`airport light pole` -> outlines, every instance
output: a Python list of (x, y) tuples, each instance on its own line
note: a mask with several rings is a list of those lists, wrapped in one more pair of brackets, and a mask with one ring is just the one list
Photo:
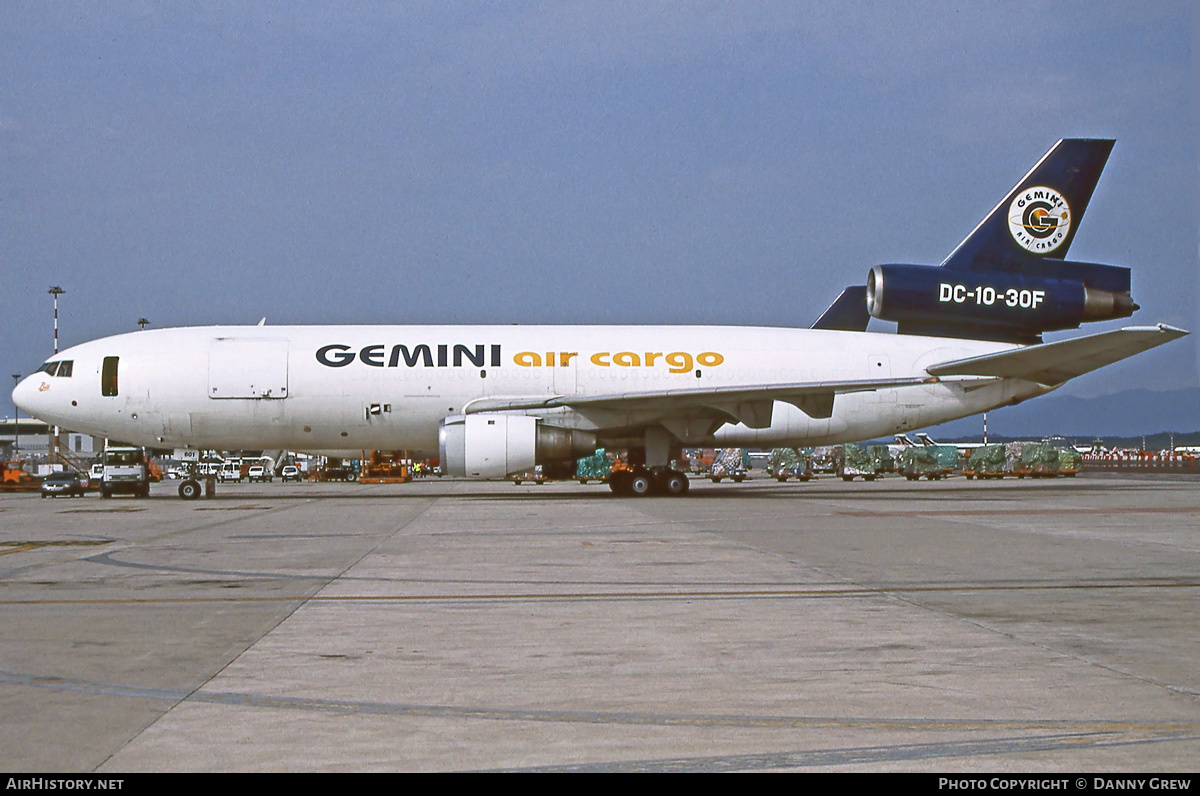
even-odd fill
[[(53, 296), (54, 308), (54, 355), (57, 355), (59, 351), (58, 336), (58, 297), (67, 292), (59, 286), (53, 285), (47, 292)], [(51, 463), (57, 462), (59, 457), (60, 441), (59, 427), (56, 424), (53, 428), (52, 443), (53, 453)]]
[(48, 293), (53, 296), (54, 306), (54, 354), (59, 353), (58, 336), (58, 297), (67, 291), (56, 285), (49, 288)]

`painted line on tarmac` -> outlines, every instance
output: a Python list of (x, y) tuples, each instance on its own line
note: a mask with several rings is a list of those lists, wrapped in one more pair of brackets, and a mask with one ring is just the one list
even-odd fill
[[(1131, 582), (1104, 582), (1064, 584), (944, 585), (893, 585), (878, 587), (839, 587), (796, 589), (767, 589), (671, 591), (589, 591), (536, 593), (526, 592), (516, 593), (376, 595), (296, 595), (250, 596), (227, 595), (168, 598), (16, 599), (0, 600), (1, 606), (40, 605), (147, 605), (203, 603), (262, 603), (306, 601), (312, 603), (417, 603), (587, 601), (772, 599), (814, 599), (943, 593), (976, 593), (1066, 591), (1078, 592), (1135, 590), (1200, 589), (1200, 580), (1190, 581)], [(328, 579), (329, 575), (263, 575), (280, 578)]]
[(930, 517), (959, 516), (998, 516), (1021, 515), (1030, 516), (1073, 515), (1118, 515), (1173, 514), (1198, 514), (1197, 508), (1190, 507), (1139, 507), (1089, 508), (1055, 508), (1019, 509), (1007, 508), (985, 509), (932, 509), (871, 511), (861, 510), (839, 509), (833, 511), (833, 515), (886, 519), (897, 516)]
[[(498, 771), (519, 772), (723, 772), (789, 770), (945, 759), (1026, 755), (1034, 753), (1086, 750), (1137, 745), (1196, 741), (1200, 737), (1193, 734), (1136, 737), (1104, 732), (1086, 732), (1049, 736), (988, 738), (973, 740), (809, 750), (788, 752), (701, 757), (504, 769)], [(991, 760), (989, 770), (999, 770), (1000, 764)]]
[(700, 727), (729, 727), (777, 729), (962, 731), (966, 730), (1054, 732), (1074, 737), (1089, 734), (1121, 734), (1138, 733), (1170, 738), (1200, 738), (1200, 722), (1192, 721), (1033, 719), (975, 719), (912, 717), (874, 718), (814, 716), (703, 714), (504, 708), (346, 700), (311, 697), (294, 697), (237, 692), (144, 687), (115, 683), (49, 676), (0, 669), (0, 683), (82, 693), (177, 702), (184, 701), (220, 705), (323, 712), (535, 722)]

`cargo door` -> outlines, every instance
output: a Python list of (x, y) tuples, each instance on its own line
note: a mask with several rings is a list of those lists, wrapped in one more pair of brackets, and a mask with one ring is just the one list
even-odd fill
[(288, 342), (280, 340), (214, 339), (210, 347), (208, 396), (213, 399), (249, 399), (270, 400), (285, 399), (288, 394)]

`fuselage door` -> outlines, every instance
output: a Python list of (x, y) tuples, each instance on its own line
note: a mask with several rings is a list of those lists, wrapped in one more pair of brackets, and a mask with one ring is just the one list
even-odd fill
[(288, 342), (283, 340), (254, 340), (217, 338), (210, 344), (208, 397), (215, 399), (285, 399), (288, 394)]
[[(892, 363), (889, 355), (875, 353), (868, 356), (868, 379), (877, 380), (886, 380), (892, 378)], [(871, 403), (878, 403), (893, 404), (897, 401), (896, 390), (892, 389), (874, 390), (869, 399)]]

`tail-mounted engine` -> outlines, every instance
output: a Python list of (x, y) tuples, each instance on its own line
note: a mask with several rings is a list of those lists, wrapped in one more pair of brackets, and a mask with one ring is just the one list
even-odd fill
[(875, 318), (899, 323), (899, 333), (959, 337), (1029, 343), (1040, 342), (1041, 333), (1076, 328), (1082, 323), (1129, 317), (1138, 307), (1130, 297), (1130, 271), (1122, 267), (1061, 261), (1053, 263), (1053, 277), (1028, 272), (972, 271), (917, 265), (883, 265), (874, 267), (867, 276), (866, 297), (868, 312)]

